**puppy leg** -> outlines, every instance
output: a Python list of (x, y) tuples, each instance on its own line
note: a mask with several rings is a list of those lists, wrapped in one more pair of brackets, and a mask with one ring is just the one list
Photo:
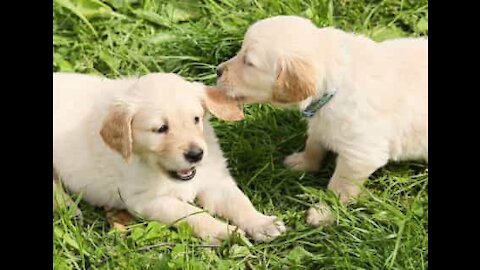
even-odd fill
[[(247, 197), (236, 185), (231, 178), (231, 182), (222, 184), (207, 188), (198, 195), (199, 203), (211, 212), (219, 215), (229, 220), (243, 230), (256, 241), (269, 241), (275, 238), (285, 231), (286, 229), (283, 222), (279, 221), (276, 216), (266, 216), (256, 210), (249, 199)], [(221, 181), (213, 181), (218, 183)]]
[(174, 223), (173, 226), (178, 226), (180, 222), (184, 221), (189, 224), (196, 235), (212, 243), (217, 243), (229, 237), (231, 233), (236, 230), (240, 233), (244, 233), (233, 226), (231, 226), (214, 218), (203, 210), (188, 203), (180, 200), (174, 197), (164, 196), (162, 197), (158, 197), (150, 201), (140, 200), (131, 205), (127, 200), (128, 207), (142, 217), (149, 220), (155, 220), (165, 224), (169, 224)]
[(334, 221), (334, 217), (331, 211), (329, 206), (325, 203), (323, 202), (319, 202), (314, 206), (309, 209), (306, 213), (306, 221), (309, 225), (317, 227), (320, 226), (327, 226), (333, 223)]
[(343, 155), (340, 155), (337, 160), (336, 169), (329, 183), (328, 188), (334, 192), (339, 198), (341, 203), (346, 204), (351, 203), (360, 194), (362, 185), (368, 178), (371, 174), (384, 165), (389, 161), (387, 157), (375, 160), (358, 160), (353, 158), (349, 158)]
[(326, 155), (327, 151), (322, 145), (318, 139), (314, 136), (309, 136), (306, 142), (306, 145), (304, 151), (296, 153), (290, 155), (285, 159), (284, 164), (289, 168), (293, 170), (308, 171), (314, 172), (319, 170), (323, 160)]
[[(346, 204), (353, 202), (356, 197), (360, 194), (362, 185), (374, 171), (385, 165), (389, 159), (385, 157), (375, 160), (360, 160), (346, 157), (345, 155), (339, 155), (334, 173), (329, 183), (328, 188), (334, 192), (338, 196), (341, 203)], [(307, 223), (313, 226), (318, 226), (327, 225), (333, 222), (333, 216), (328, 206), (324, 203), (319, 203), (319, 204), (311, 208), (307, 212)], [(367, 157), (370, 155), (364, 155)]]

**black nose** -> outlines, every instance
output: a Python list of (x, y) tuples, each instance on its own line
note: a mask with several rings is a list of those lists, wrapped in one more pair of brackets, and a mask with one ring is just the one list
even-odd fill
[(197, 147), (191, 147), (188, 152), (184, 153), (184, 156), (186, 160), (192, 163), (200, 161), (203, 157), (203, 151), (201, 148)]
[(217, 66), (217, 77), (221, 77), (223, 73), (224, 70), (223, 67), (219, 66), (218, 68)]

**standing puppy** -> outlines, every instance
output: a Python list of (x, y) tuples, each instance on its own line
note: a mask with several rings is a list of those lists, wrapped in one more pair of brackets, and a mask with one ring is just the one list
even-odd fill
[[(280, 16), (258, 21), (249, 28), (245, 35), (242, 47), (236, 56), (220, 65), (217, 70), (218, 86), (224, 89), (228, 95), (246, 103), (271, 103), (275, 105), (297, 105), (309, 119), (308, 137), (304, 151), (290, 155), (284, 160), (287, 166), (296, 170), (317, 171), (328, 149), (338, 153), (335, 171), (327, 187), (337, 194), (343, 203), (351, 202), (361, 191), (361, 185), (371, 174), (389, 161), (414, 160), (428, 160), (428, 40), (423, 38), (405, 38), (376, 42), (366, 37), (344, 32), (333, 28), (318, 28), (307, 19), (293, 16)], [(312, 208), (307, 212), (307, 221), (314, 226), (330, 221), (330, 215)]]
[(193, 205), (194, 199), (209, 212), (224, 217), (258, 241), (273, 239), (285, 231), (285, 227), (273, 216), (260, 214), (236, 185), (227, 168), (227, 164), (208, 119), (209, 111), (224, 119), (237, 120), (241, 118), (241, 112), (235, 103), (222, 98), (221, 92), (210, 89), (199, 83), (188, 82), (176, 75), (155, 73), (140, 77), (112, 80), (100, 77), (76, 74), (53, 73), (54, 93), (54, 167), (62, 181), (71, 191), (82, 194), (82, 198), (93, 205), (117, 209), (126, 209), (147, 219), (169, 224), (184, 220), (191, 226), (196, 235), (215, 241), (226, 238), (235, 228), (213, 217), (200, 208)]

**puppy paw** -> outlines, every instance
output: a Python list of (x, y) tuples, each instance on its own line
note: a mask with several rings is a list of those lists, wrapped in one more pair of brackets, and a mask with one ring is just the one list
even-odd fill
[(328, 189), (332, 190), (338, 197), (341, 203), (345, 205), (348, 205), (354, 203), (357, 197), (360, 195), (361, 191), (361, 187), (357, 184), (349, 182), (350, 181), (342, 180), (332, 179), (328, 185)]
[(334, 220), (333, 214), (332, 214), (330, 209), (327, 204), (322, 203), (320, 203), (310, 208), (306, 213), (306, 220), (307, 224), (308, 224), (315, 227), (323, 226), (327, 226), (333, 224)]
[(228, 239), (233, 233), (237, 233), (245, 236), (245, 232), (239, 228), (235, 226), (229, 225), (225, 223), (221, 222), (219, 222), (219, 224), (212, 225), (211, 227), (206, 230), (203, 231), (198, 233), (200, 238), (204, 239), (206, 241), (210, 244), (214, 245), (218, 245), (224, 240)]
[(320, 167), (320, 163), (305, 156), (304, 152), (300, 152), (292, 154), (285, 158), (284, 162), (285, 166), (293, 170), (302, 171), (306, 171), (313, 172), (318, 171)]
[(260, 215), (246, 221), (245, 223), (246, 225), (242, 227), (249, 236), (254, 240), (260, 242), (267, 242), (272, 240), (279, 236), (286, 231), (286, 227), (282, 221), (278, 220), (276, 216), (268, 216), (260, 214)]

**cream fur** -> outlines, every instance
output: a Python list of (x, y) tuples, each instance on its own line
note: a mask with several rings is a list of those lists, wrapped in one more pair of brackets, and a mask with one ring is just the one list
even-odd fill
[[(84, 199), (91, 204), (108, 208), (126, 209), (144, 218), (169, 224), (181, 219), (187, 222), (198, 236), (215, 241), (226, 238), (235, 228), (211, 216), (215, 214), (223, 216), (258, 241), (273, 239), (285, 231), (284, 225), (273, 216), (267, 216), (258, 212), (236, 185), (227, 168), (227, 164), (208, 119), (208, 113), (204, 111), (205, 87), (199, 83), (189, 83), (177, 75), (156, 73), (137, 78), (127, 78), (114, 80), (86, 75), (62, 73), (54, 73), (54, 166), (65, 186), (74, 193), (81, 193)], [(189, 181), (174, 180), (166, 171), (187, 169), (193, 165), (184, 159), (183, 154), (191, 144), (199, 145), (205, 152), (202, 161), (196, 164), (197, 175)], [(117, 145), (123, 152), (109, 146), (106, 141), (119, 139), (118, 134), (109, 131), (101, 135), (112, 112), (118, 121), (110, 123), (110, 128), (129, 131), (124, 145)], [(166, 134), (152, 132), (166, 122), (170, 128)], [(195, 198), (210, 214), (206, 213), (200, 208), (193, 205)], [(122, 115), (127, 116), (130, 125), (122, 126)], [(200, 123), (195, 124), (194, 116), (200, 116)], [(131, 142), (131, 153), (127, 148)]]
[[(304, 152), (291, 154), (285, 160), (285, 164), (292, 169), (312, 171), (318, 170), (327, 150), (338, 153), (336, 168), (328, 187), (337, 194), (344, 203), (350, 202), (360, 193), (363, 182), (376, 170), (390, 161), (415, 160), (428, 161), (428, 40), (424, 38), (405, 38), (376, 42), (366, 37), (331, 28), (317, 28), (307, 19), (291, 16), (278, 16), (256, 22), (247, 31), (241, 49), (236, 56), (220, 65), (221, 75), (218, 80), (218, 86), (232, 96), (247, 103), (269, 102), (281, 106), (298, 106), (302, 111), (312, 99), (336, 88), (337, 94), (309, 121), (308, 138)], [(307, 221), (314, 226), (332, 218), (324, 212), (320, 213), (312, 208), (308, 213)], [(283, 69), (288, 69), (290, 81), (281, 81)], [(315, 90), (313, 94), (309, 90), (312, 86)]]

